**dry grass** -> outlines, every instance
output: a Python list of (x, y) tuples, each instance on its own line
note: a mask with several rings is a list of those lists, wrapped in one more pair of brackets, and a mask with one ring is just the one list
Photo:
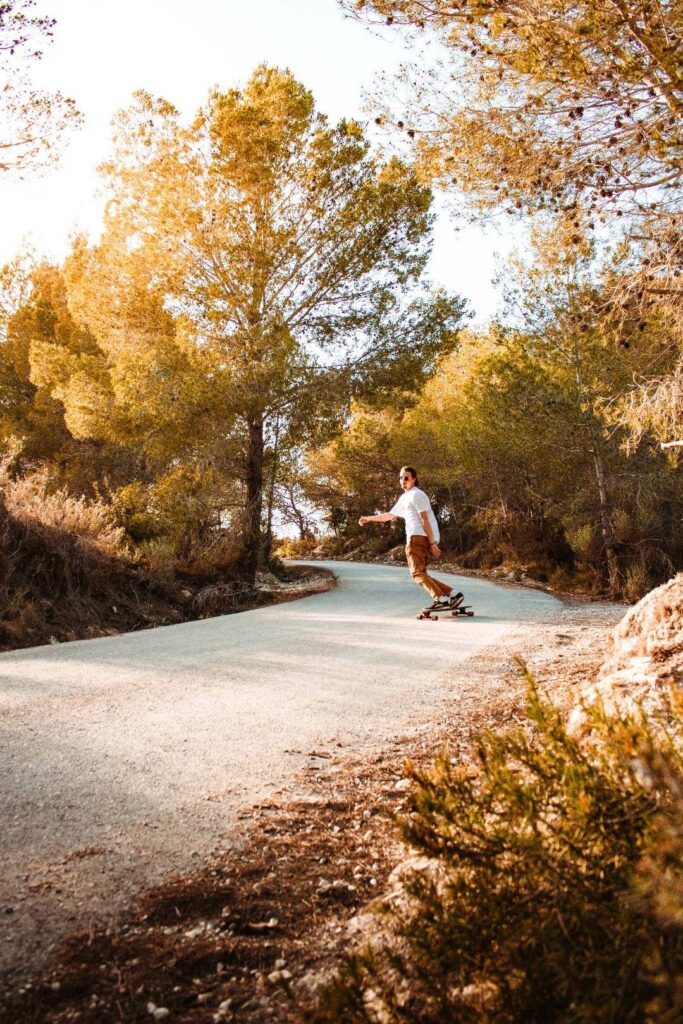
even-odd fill
[(50, 492), (47, 476), (41, 473), (15, 482), (5, 481), (0, 494), (0, 649), (10, 649), (123, 631), (161, 622), (179, 621), (182, 617), (177, 608), (177, 595), (169, 585), (132, 563), (123, 545), (122, 534), (106, 504), (72, 498), (64, 491)]
[[(218, 569), (208, 578), (133, 559), (124, 542), (124, 533), (116, 523), (112, 509), (102, 501), (72, 498), (65, 490), (53, 490), (47, 473), (41, 472), (13, 481), (0, 473), (0, 651), (118, 633), (231, 612), (287, 599), (290, 594), (240, 586)], [(293, 596), (302, 596), (298, 577), (292, 581)], [(331, 574), (327, 574), (324, 586), (330, 586)]]

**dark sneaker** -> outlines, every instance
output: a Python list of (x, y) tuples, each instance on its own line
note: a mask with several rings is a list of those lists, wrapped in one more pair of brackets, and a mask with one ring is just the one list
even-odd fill
[(464, 602), (464, 597), (462, 593), (458, 592), (458, 593), (451, 596), (449, 602), (449, 607), (454, 609), (460, 606)]
[(443, 601), (436, 599), (430, 605), (423, 608), (423, 612), (443, 611), (448, 610), (451, 606), (448, 600)]

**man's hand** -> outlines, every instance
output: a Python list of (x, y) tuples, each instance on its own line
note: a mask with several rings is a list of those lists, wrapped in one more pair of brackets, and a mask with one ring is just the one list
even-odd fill
[(366, 516), (361, 516), (358, 521), (359, 525), (361, 526), (365, 526), (369, 521), (370, 517)]
[(440, 548), (436, 542), (432, 542), (430, 546), (430, 554), (434, 557), (438, 558), (441, 554)]

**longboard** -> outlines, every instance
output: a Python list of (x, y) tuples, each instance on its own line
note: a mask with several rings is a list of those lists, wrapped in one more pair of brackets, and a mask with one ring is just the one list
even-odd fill
[(430, 611), (424, 611), (417, 615), (417, 620), (429, 619), (437, 622), (440, 615), (449, 615), (455, 618), (463, 616), (474, 617), (474, 611), (471, 606), (465, 605), (461, 605), (456, 608), (447, 607), (443, 609), (434, 609)]

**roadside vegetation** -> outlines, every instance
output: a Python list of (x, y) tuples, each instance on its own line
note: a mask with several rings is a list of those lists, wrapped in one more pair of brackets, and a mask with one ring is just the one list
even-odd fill
[(429, 769), (412, 771), (414, 786), (407, 812), (399, 816), (400, 832), (412, 852), (427, 858), (415, 870), (408, 861), (401, 893), (373, 906), (378, 921), (369, 942), (347, 958), (338, 974), (320, 992), (318, 1008), (305, 1019), (316, 1022), (421, 1022), (558, 1022), (674, 1022), (683, 1013), (683, 869), (681, 720), (679, 707), (668, 735), (654, 734), (644, 719), (616, 719), (594, 710), (589, 740), (569, 736), (561, 712), (531, 687), (525, 725), (477, 736), (469, 759), (456, 764), (445, 754)]
[(196, 553), (193, 561), (170, 568), (168, 562), (149, 553), (143, 558), (128, 541), (111, 505), (98, 499), (73, 498), (65, 488), (55, 490), (48, 472), (44, 470), (15, 479), (0, 475), (0, 651), (118, 633), (243, 610), (329, 588), (334, 583), (330, 574), (302, 568), (287, 569), (273, 560), (270, 571), (259, 571), (255, 586), (243, 586), (223, 570), (220, 536), (216, 541), (218, 552), (208, 547)]
[(213, 91), (188, 128), (170, 103), (140, 92), (116, 121), (111, 157), (101, 170), (109, 197), (104, 234), (94, 245), (80, 236), (61, 267), (21, 254), (0, 272), (0, 429), (8, 479), (14, 485), (39, 473), (46, 495), (88, 504), (102, 513), (102, 546), (114, 525), (122, 531), (115, 559), (126, 549), (141, 568), (170, 579), (179, 573), (253, 589), (259, 570), (271, 568), (278, 481), (289, 478), (302, 447), (325, 443), (348, 418), (351, 401), (398, 398), (430, 377), (438, 357), (453, 350), (463, 318), (463, 301), (430, 287), (423, 276), (431, 242), (431, 194), (409, 164), (395, 157), (382, 161), (373, 153), (360, 124), (346, 119), (333, 127), (315, 108), (313, 95), (287, 71), (261, 66), (242, 90)]
[[(681, 449), (659, 447), (683, 435), (681, 412), (681, 90), (676, 45), (683, 31), (679, 4), (585, 0), (576, 5), (507, 4), (345, 0), (349, 15), (425, 43), (400, 82), (379, 81), (368, 103), (387, 145), (380, 158), (355, 120), (332, 125), (316, 110), (313, 95), (287, 70), (258, 67), (244, 87), (213, 91), (190, 124), (164, 99), (139, 92), (115, 122), (110, 155), (101, 169), (108, 202), (104, 232), (96, 242), (79, 236), (62, 266), (22, 253), (1, 272), (0, 433), (12, 480), (42, 472), (49, 491), (106, 504), (135, 558), (164, 575), (187, 571), (249, 587), (270, 559), (277, 530), (298, 533), (304, 554), (323, 531), (336, 551), (368, 545), (378, 552), (400, 542), (396, 531), (359, 532), (358, 515), (393, 503), (397, 467), (417, 464), (441, 519), (447, 555), (468, 568), (506, 567), (557, 587), (636, 600), (683, 565)], [(447, 195), (455, 222), (524, 222), (529, 243), (499, 271), (505, 297), (497, 323), (466, 332), (467, 311), (461, 298), (431, 289), (424, 272), (431, 247), (432, 188)], [(52, 22), (30, 19), (27, 4), (13, 3), (3, 15), (4, 32), (18, 16), (25, 35), (52, 32)]]
[[(417, 466), (441, 516), (447, 552), (464, 566), (487, 568), (503, 565), (554, 585), (635, 600), (682, 568), (680, 447), (659, 448), (683, 437), (681, 378), (683, 335), (681, 212), (683, 169), (681, 50), (683, 11), (680, 4), (635, 0), (581, 0), (577, 3), (491, 2), (487, 0), (343, 0), (348, 15), (378, 31), (410, 38), (416, 56), (396, 80), (378, 79), (367, 102), (389, 145), (414, 160), (419, 178), (448, 196), (454, 223), (523, 224), (529, 241), (498, 270), (504, 298), (497, 323), (467, 336), (457, 350), (441, 357), (435, 374), (401, 406), (395, 402), (359, 403), (338, 438), (307, 452), (298, 507), (315, 509), (342, 549), (367, 544), (371, 534), (356, 527), (359, 514), (393, 504), (396, 471), (403, 463)], [(399, 542), (398, 534), (384, 530), (386, 549)]]

